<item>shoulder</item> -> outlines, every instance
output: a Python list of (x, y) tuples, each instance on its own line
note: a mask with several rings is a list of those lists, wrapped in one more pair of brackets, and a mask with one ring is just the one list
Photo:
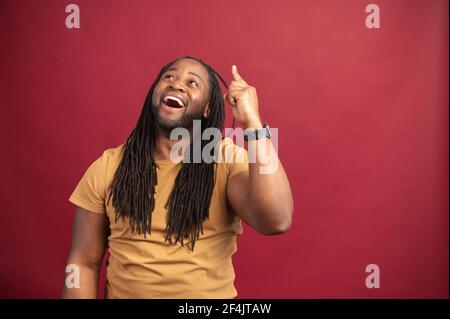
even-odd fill
[(123, 143), (119, 145), (118, 146), (109, 148), (104, 150), (102, 155), (101, 157), (109, 161), (109, 162), (113, 162), (120, 161), (121, 160), (124, 149), (125, 144)]
[(219, 163), (234, 163), (239, 162), (239, 159), (245, 161), (247, 157), (247, 152), (243, 146), (236, 145), (233, 141), (233, 140), (227, 137), (223, 138), (220, 144), (219, 151)]
[(110, 180), (114, 174), (121, 160), (124, 148), (124, 144), (119, 144), (121, 145), (105, 149), (99, 157), (91, 164), (91, 168), (99, 174), (103, 175), (106, 182)]
[(218, 165), (226, 172), (227, 179), (241, 172), (248, 170), (248, 156), (247, 152), (244, 147), (235, 144), (232, 139), (226, 137), (220, 142), (219, 152)]

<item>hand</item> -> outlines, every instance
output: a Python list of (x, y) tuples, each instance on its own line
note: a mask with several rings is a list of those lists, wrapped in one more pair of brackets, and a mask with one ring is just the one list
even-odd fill
[(228, 88), (228, 92), (224, 96), (224, 100), (232, 106), (232, 110), (235, 120), (243, 125), (245, 129), (248, 128), (258, 129), (263, 127), (260, 119), (258, 107), (258, 99), (256, 91), (254, 87), (248, 85), (244, 79), (239, 74), (235, 65), (232, 65), (232, 73), (233, 79)]

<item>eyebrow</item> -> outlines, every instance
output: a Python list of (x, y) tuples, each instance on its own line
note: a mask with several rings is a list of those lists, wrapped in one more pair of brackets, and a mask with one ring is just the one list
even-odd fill
[[(205, 83), (201, 76), (200, 76), (197, 74), (193, 72), (189, 71), (188, 73), (197, 77), (204, 83)], [(167, 71), (177, 71), (179, 70), (175, 67), (170, 67)]]

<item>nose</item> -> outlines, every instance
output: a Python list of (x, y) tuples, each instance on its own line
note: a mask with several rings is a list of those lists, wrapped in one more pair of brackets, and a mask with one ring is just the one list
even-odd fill
[(171, 89), (179, 91), (185, 93), (186, 91), (185, 87), (181, 84), (179, 80), (172, 80), (174, 81), (170, 82), (169, 86)]

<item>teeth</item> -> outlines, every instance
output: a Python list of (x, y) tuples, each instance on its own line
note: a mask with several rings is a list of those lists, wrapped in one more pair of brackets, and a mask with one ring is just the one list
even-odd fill
[(165, 102), (169, 99), (174, 100), (180, 105), (183, 107), (184, 107), (184, 104), (182, 100), (176, 97), (172, 96), (166, 96), (163, 101)]

